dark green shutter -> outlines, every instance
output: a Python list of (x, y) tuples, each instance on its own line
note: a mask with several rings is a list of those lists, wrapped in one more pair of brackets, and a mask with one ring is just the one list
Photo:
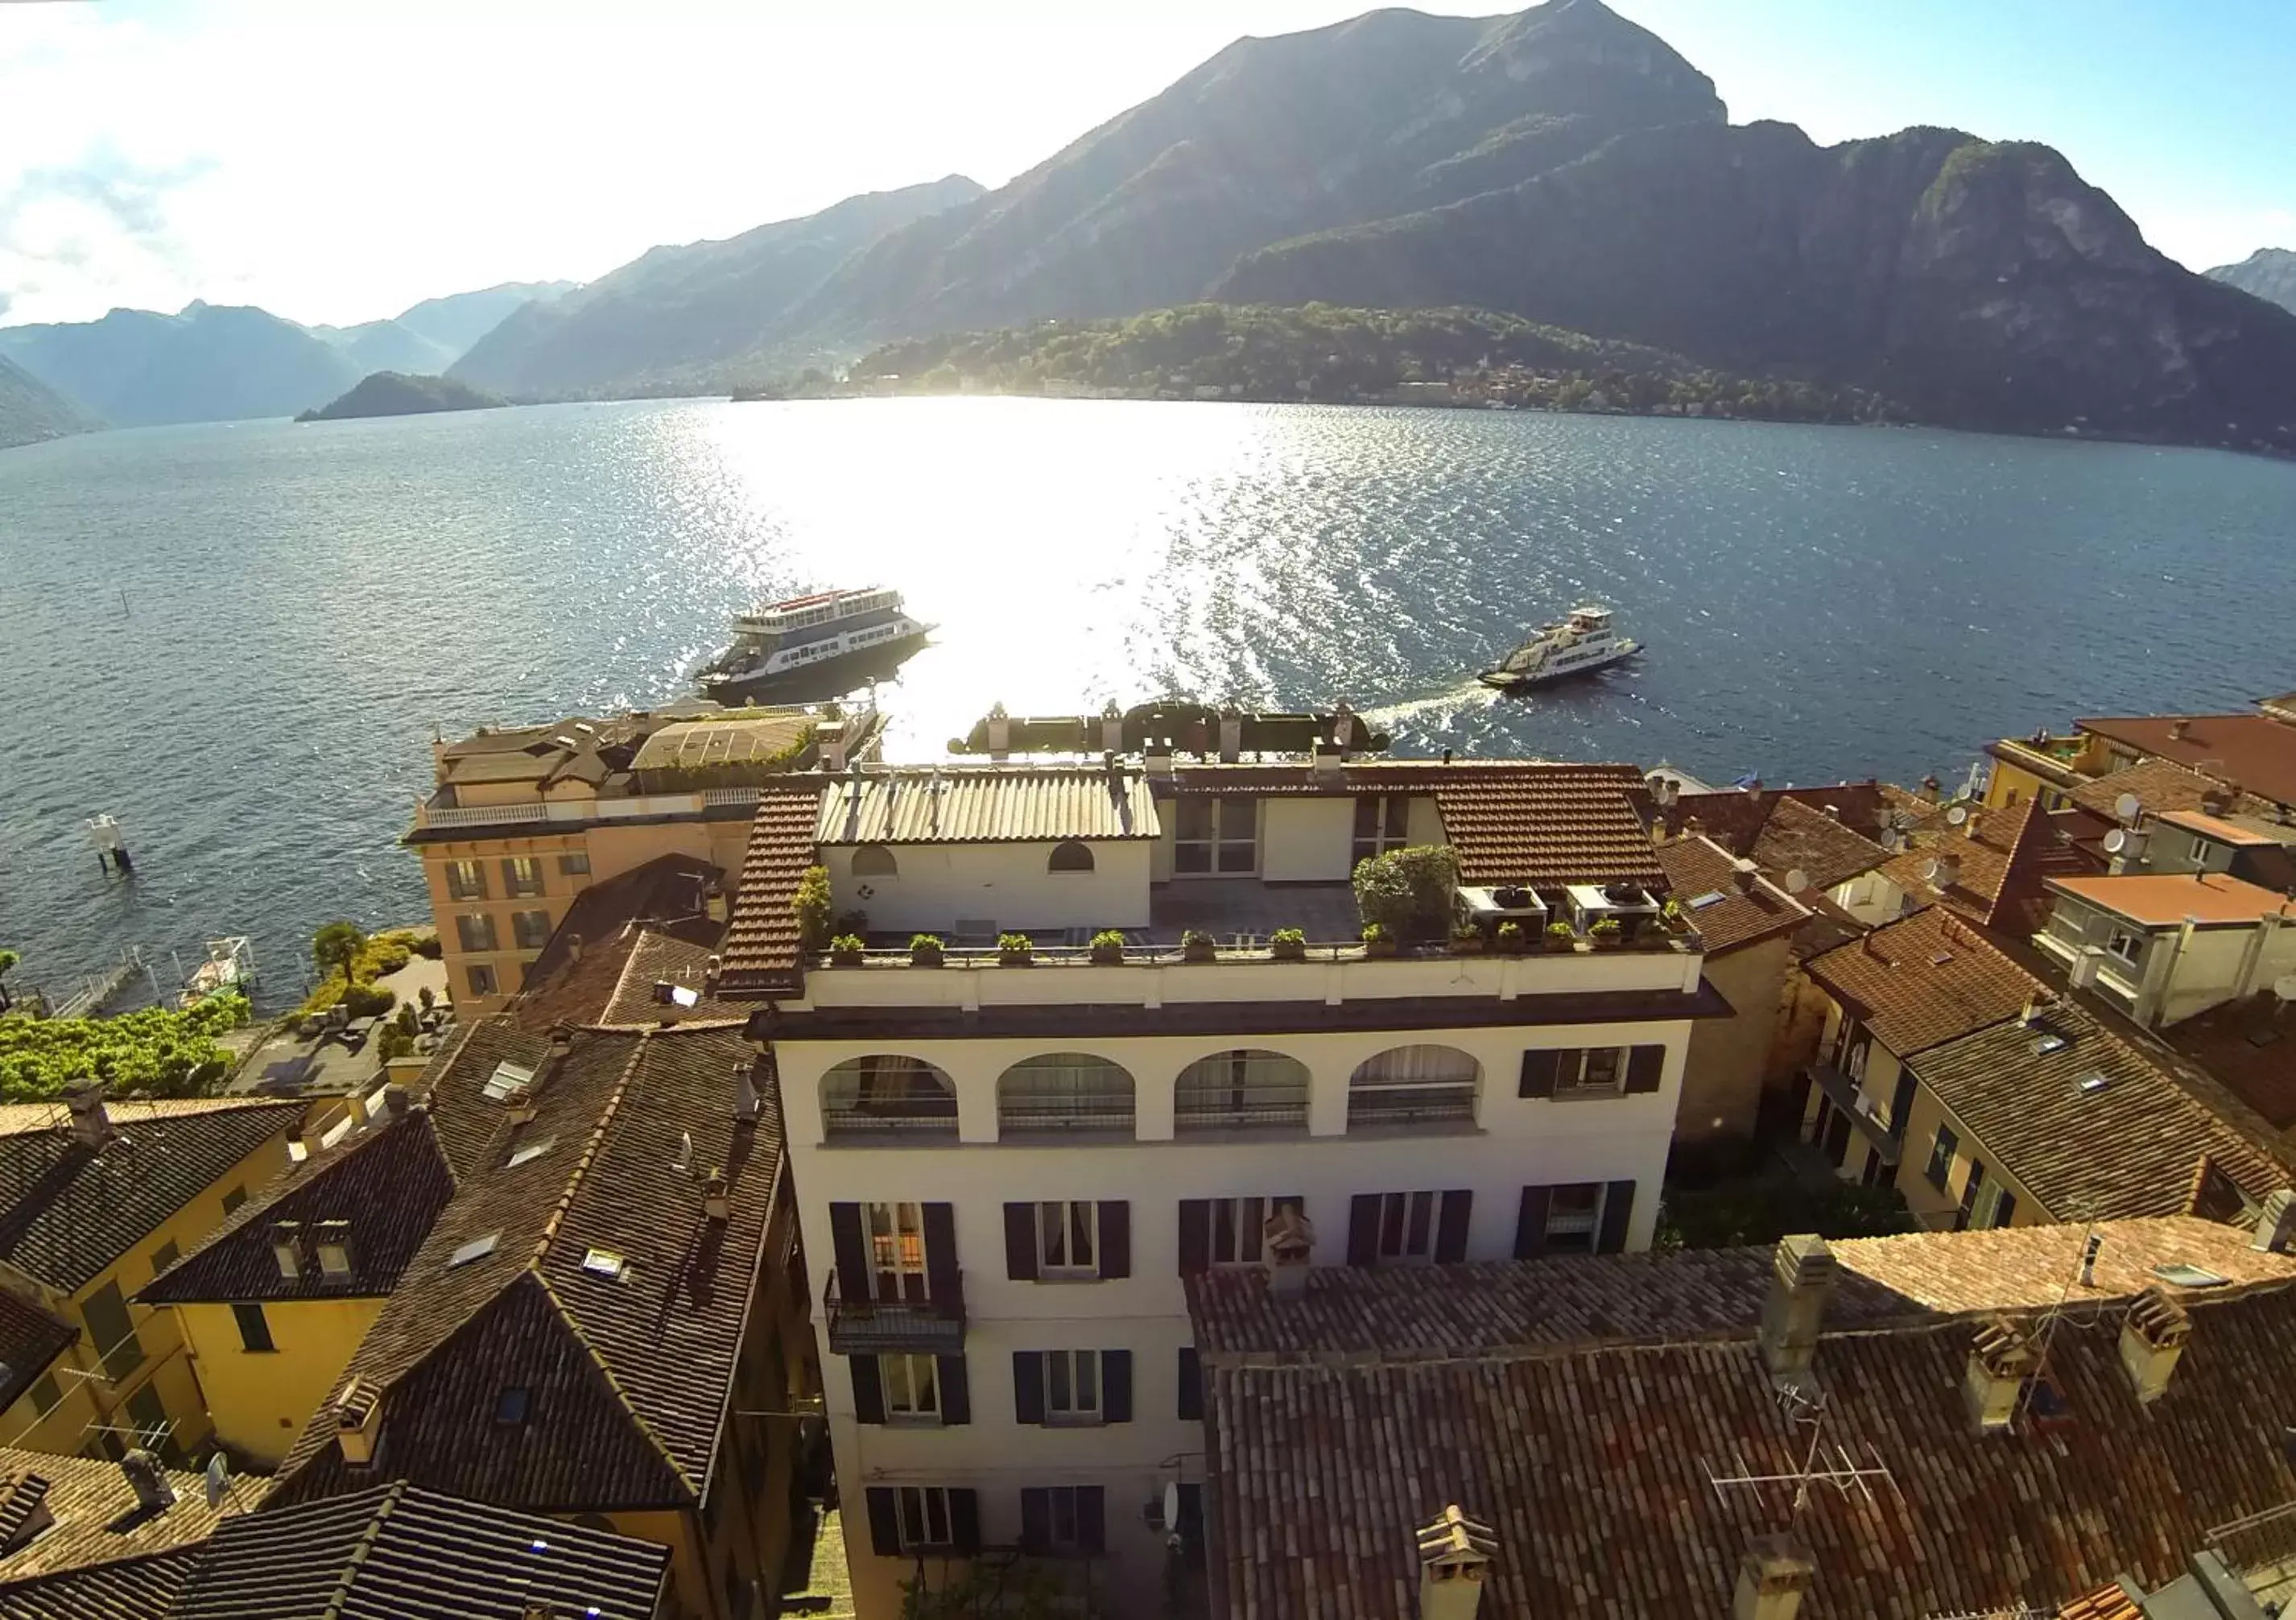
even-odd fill
[(1472, 1196), (1472, 1190), (1447, 1190), (1440, 1196), (1438, 1222), (1433, 1248), (1433, 1260), (1439, 1263), (1455, 1263), (1465, 1260)]
[(1126, 1279), (1131, 1275), (1131, 1255), (1128, 1203), (1122, 1201), (1103, 1201), (1097, 1206), (1100, 1249), (1099, 1276), (1104, 1279)]
[(939, 1386), (942, 1421), (945, 1426), (966, 1425), (971, 1422), (968, 1368), (965, 1355), (959, 1353), (936, 1357), (936, 1374)]
[(1092, 1552), (1105, 1551), (1105, 1517), (1104, 1488), (1099, 1485), (1079, 1485), (1075, 1487), (1078, 1542), (1082, 1550)]
[(1657, 1044), (1640, 1044), (1631, 1047), (1624, 1089), (1627, 1094), (1655, 1093), (1660, 1088), (1666, 1055), (1665, 1046)]
[(1513, 1254), (1519, 1260), (1538, 1257), (1546, 1252), (1546, 1226), (1551, 1201), (1552, 1188), (1546, 1186), (1525, 1186), (1522, 1190)]
[(968, 1554), (978, 1553), (981, 1545), (977, 1492), (973, 1489), (952, 1487), (947, 1491), (953, 1543), (959, 1552)]
[(1009, 1280), (1037, 1280), (1037, 1208), (1036, 1204), (1007, 1202), (1004, 1207)]
[(1044, 1488), (1022, 1488), (1021, 1494), (1021, 1545), (1025, 1551), (1040, 1552), (1049, 1549), (1051, 1535), (1051, 1518), (1049, 1492)]
[(1626, 1248), (1636, 1185), (1631, 1179), (1610, 1181), (1604, 1198), (1596, 1253), (1610, 1254), (1621, 1252)]
[(1349, 1244), (1347, 1262), (1350, 1266), (1367, 1267), (1374, 1264), (1378, 1257), (1382, 1195), (1355, 1195), (1351, 1199)]
[(953, 1206), (947, 1203), (928, 1203), (922, 1205), (922, 1222), (928, 1296), (937, 1302), (954, 1303), (961, 1297), (961, 1279), (955, 1241)]
[(873, 1550), (878, 1557), (895, 1558), (901, 1555), (898, 1513), (895, 1492), (892, 1488), (872, 1486), (865, 1489), (867, 1513)]
[(1523, 1051), (1519, 1085), (1519, 1098), (1545, 1098), (1553, 1096), (1560, 1066), (1565, 1049), (1554, 1048), (1535, 1048)]
[(832, 1203), (830, 1206), (833, 1260), (838, 1272), (840, 1296), (846, 1301), (867, 1300), (871, 1295), (869, 1251), (865, 1236), (860, 1206), (857, 1203)]
[(1022, 1424), (1042, 1425), (1046, 1419), (1044, 1362), (1042, 1352), (1020, 1351), (1013, 1353), (1016, 1421)]
[(1133, 1419), (1133, 1353), (1128, 1348), (1101, 1352), (1102, 1397), (1103, 1419), (1108, 1423), (1127, 1423)]
[(857, 1354), (848, 1358), (852, 1383), (857, 1420), (865, 1424), (883, 1424), (885, 1417), (881, 1371), (876, 1357), (872, 1354)]
[(1201, 1420), (1202, 1417), (1203, 1391), (1201, 1361), (1197, 1350), (1192, 1346), (1182, 1346), (1178, 1352), (1177, 1376), (1177, 1417), (1183, 1420)]
[(1210, 1200), (1184, 1198), (1178, 1205), (1178, 1241), (1179, 1270), (1182, 1275), (1208, 1269), (1210, 1263)]

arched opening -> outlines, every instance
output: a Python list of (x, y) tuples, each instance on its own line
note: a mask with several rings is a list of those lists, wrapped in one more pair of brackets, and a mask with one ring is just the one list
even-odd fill
[(1472, 1123), (1474, 1118), (1481, 1065), (1471, 1055), (1454, 1048), (1437, 1045), (1412, 1045), (1389, 1048), (1359, 1065), (1349, 1078), (1348, 1128)]
[(890, 1135), (936, 1135), (954, 1137), (957, 1134), (957, 1098), (950, 1075), (924, 1060), (896, 1054), (873, 1054), (840, 1062), (825, 1073), (821, 1082), (824, 1134), (828, 1140), (879, 1139)]
[(883, 844), (872, 843), (859, 846), (854, 851), (851, 859), (851, 872), (856, 877), (890, 876), (898, 876), (898, 861), (892, 851)]
[(1048, 859), (1048, 871), (1055, 873), (1067, 872), (1092, 872), (1095, 868), (1095, 858), (1089, 847), (1081, 842), (1070, 840), (1055, 844)]
[(1093, 1132), (1132, 1134), (1135, 1122), (1135, 1086), (1132, 1075), (1119, 1065), (1089, 1053), (1061, 1052), (1031, 1057), (1010, 1066), (998, 1080), (999, 1135)]
[(1294, 1057), (1267, 1049), (1239, 1048), (1207, 1056), (1189, 1065), (1177, 1078), (1175, 1096), (1175, 1130), (1178, 1133), (1250, 1127), (1306, 1127), (1311, 1077), (1306, 1065)]

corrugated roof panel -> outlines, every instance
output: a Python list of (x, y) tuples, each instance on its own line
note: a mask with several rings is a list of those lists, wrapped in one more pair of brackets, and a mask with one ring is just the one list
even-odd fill
[(1131, 772), (1111, 776), (1099, 769), (1038, 769), (906, 770), (867, 773), (833, 784), (823, 793), (816, 841), (824, 844), (954, 843), (1152, 839), (1160, 832), (1158, 814), (1145, 778)]

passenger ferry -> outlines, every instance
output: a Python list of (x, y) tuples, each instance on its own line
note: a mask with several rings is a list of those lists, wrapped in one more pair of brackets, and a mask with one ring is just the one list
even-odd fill
[(834, 691), (839, 678), (850, 672), (854, 686), (870, 675), (886, 672), (924, 645), (933, 627), (907, 617), (899, 591), (875, 587), (827, 591), (777, 602), (735, 618), (734, 643), (697, 673), (705, 695), (723, 703), (747, 703), (800, 685), (810, 692)]
[(1626, 660), (1640, 650), (1639, 643), (1614, 633), (1611, 609), (1590, 605), (1575, 608), (1564, 621), (1545, 625), (1508, 654), (1498, 666), (1481, 671), (1477, 678), (1485, 684), (1506, 691), (1520, 691), (1593, 671)]

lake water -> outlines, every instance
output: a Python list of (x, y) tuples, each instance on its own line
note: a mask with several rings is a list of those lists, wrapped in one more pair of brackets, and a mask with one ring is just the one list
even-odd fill
[[(432, 730), (545, 720), (670, 697), (738, 606), (816, 584), (892, 582), (942, 631), (885, 694), (899, 757), (933, 756), (999, 698), (1015, 712), (1077, 712), (1169, 693), (1294, 708), (1345, 697), (1394, 730), (1398, 747), (1672, 762), (1710, 779), (1958, 777), (1985, 739), (2093, 712), (2230, 706), (2296, 684), (2296, 466), (2211, 453), (1896, 431), (1447, 411), (1001, 399), (598, 404), (302, 426), (271, 421), (111, 432), (0, 453), (0, 940), (25, 952), (18, 981), (59, 988), (130, 943), (190, 959), (209, 933), (251, 932), (275, 991), (295, 989), (309, 931), (335, 914), (381, 925), (423, 914), (417, 863), (396, 843), (429, 779)], [(1466, 678), (1532, 621), (1588, 596), (1610, 600), (1650, 653), (1574, 689), (1495, 703)], [(139, 867), (132, 884), (101, 876), (81, 827), (98, 810), (119, 816)]]

